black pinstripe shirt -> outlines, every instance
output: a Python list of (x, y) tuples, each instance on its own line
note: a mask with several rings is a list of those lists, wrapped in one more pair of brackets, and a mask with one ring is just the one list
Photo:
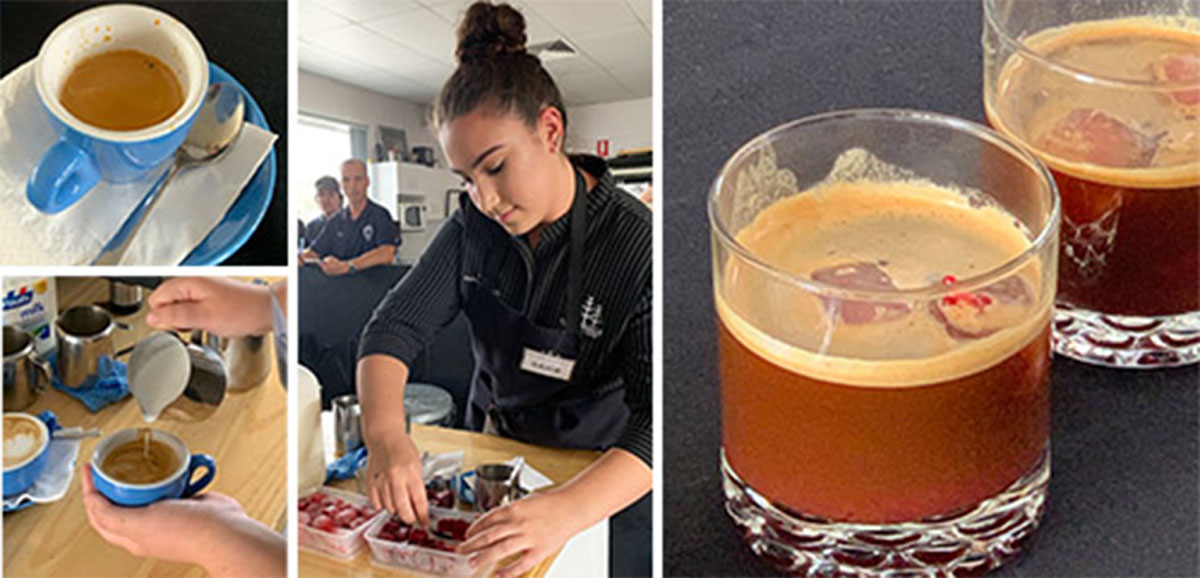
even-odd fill
[[(460, 287), (466, 254), (501, 263), (495, 284), (507, 305), (525, 312), (530, 321), (543, 326), (565, 326), (570, 242), (570, 212), (544, 228), (536, 249), (531, 248), (524, 237), (513, 237), (467, 202), (444, 224), (413, 269), (382, 300), (363, 331), (359, 355), (388, 354), (410, 366), (422, 349), (463, 309), (463, 297)], [(652, 297), (652, 230), (649, 210), (631, 195), (616, 188), (603, 160), (593, 156), (571, 157), (572, 164), (596, 177), (598, 183), (586, 196), (587, 219), (583, 295), (609, 295), (608, 303), (601, 303), (598, 331), (584, 337), (572, 381), (583, 387), (600, 391), (624, 384), (630, 417), (615, 446), (629, 451), (650, 465), (652, 461)], [(470, 246), (464, 246), (463, 227), (482, 227), (488, 234), (471, 236)]]

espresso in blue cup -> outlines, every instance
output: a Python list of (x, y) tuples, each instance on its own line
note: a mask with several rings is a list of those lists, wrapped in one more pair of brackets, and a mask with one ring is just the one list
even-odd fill
[[(191, 497), (209, 485), (215, 476), (215, 462), (209, 455), (191, 453), (180, 438), (163, 431), (146, 428), (120, 430), (103, 439), (94, 450), (90, 465), (93, 473), (94, 484), (99, 492), (118, 505), (135, 507), (147, 505), (159, 500)], [(204, 474), (193, 482), (195, 473), (202, 470)]]
[(35, 87), (58, 139), (42, 156), (27, 182), (26, 195), (30, 203), (45, 213), (57, 213), (71, 206), (102, 181), (117, 184), (137, 181), (172, 157), (186, 137), (208, 87), (208, 64), (203, 48), (187, 27), (166, 13), (144, 6), (117, 4), (85, 10), (59, 25), (45, 40), (34, 65)]
[(30, 488), (41, 474), (46, 465), (51, 433), (43, 421), (28, 413), (4, 413), (3, 431), (4, 437), (3, 457), (4, 461), (3, 488), (3, 495), (7, 497), (21, 494)]

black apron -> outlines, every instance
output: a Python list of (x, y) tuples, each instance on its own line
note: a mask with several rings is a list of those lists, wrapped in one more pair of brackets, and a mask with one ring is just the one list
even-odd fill
[(579, 359), (587, 208), (585, 179), (576, 168), (576, 188), (571, 210), (568, 289), (565, 326), (547, 327), (535, 324), (526, 312), (515, 309), (501, 299), (490, 281), (501, 264), (498, 260), (481, 263), (479, 272), (467, 271), (463, 278), (464, 310), (469, 322), (475, 366), (467, 407), (466, 424), (468, 428), (530, 443), (560, 447), (600, 450), (615, 444), (629, 417), (629, 410), (624, 401), (624, 384), (602, 391), (587, 388), (578, 377), (584, 373), (575, 361)]
[[(553, 362), (580, 359), (587, 202), (586, 181), (577, 167), (575, 196), (571, 209), (568, 290), (565, 322), (559, 328), (536, 325), (527, 315), (504, 302), (490, 281), (502, 264), (499, 259), (471, 263), (464, 271), (462, 290), (472, 338), (472, 348), (476, 366), (471, 385), (465, 423), (468, 428), (535, 444), (595, 450), (605, 450), (616, 442), (630, 417), (623, 383), (597, 391), (581, 384), (587, 368), (575, 365), (568, 380), (522, 369), (527, 350), (543, 354)], [(609, 569), (613, 576), (650, 576), (652, 572), (652, 497), (648, 494), (610, 519)], [(629, 299), (625, 304), (611, 309), (625, 312), (637, 299)]]

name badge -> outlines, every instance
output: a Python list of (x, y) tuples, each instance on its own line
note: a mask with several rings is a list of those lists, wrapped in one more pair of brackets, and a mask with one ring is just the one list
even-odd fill
[(545, 353), (525, 348), (520, 367), (524, 371), (564, 381), (570, 380), (575, 364), (575, 360), (563, 358), (551, 353)]

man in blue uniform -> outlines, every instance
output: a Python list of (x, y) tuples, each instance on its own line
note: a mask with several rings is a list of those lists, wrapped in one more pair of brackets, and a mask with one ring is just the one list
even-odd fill
[(367, 192), (370, 183), (365, 163), (358, 159), (349, 159), (341, 165), (342, 186), (348, 205), (328, 219), (323, 231), (301, 255), (301, 262), (318, 262), (326, 275), (341, 275), (380, 265), (393, 264), (400, 240), (398, 227), (386, 208), (368, 199)]

